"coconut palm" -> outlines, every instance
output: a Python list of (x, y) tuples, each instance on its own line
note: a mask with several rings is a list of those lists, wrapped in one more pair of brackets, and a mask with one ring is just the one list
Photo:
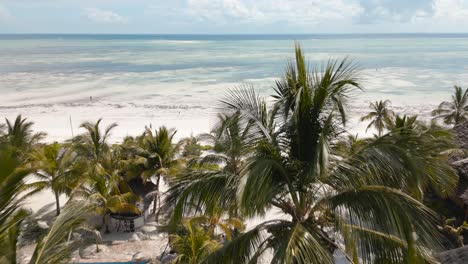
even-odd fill
[(36, 145), (45, 135), (45, 133), (33, 133), (32, 127), (34, 123), (28, 121), (19, 114), (13, 122), (6, 118), (6, 130), (4, 134), (1, 139), (2, 141), (7, 143), (14, 147), (17, 151), (23, 154), (28, 153), (33, 149)]
[[(353, 159), (357, 159), (361, 162), (373, 161), (373, 166), (388, 166), (388, 164), (396, 164), (401, 163), (402, 166), (393, 166), (391, 172), (386, 172), (384, 178), (380, 180), (382, 185), (390, 185), (409, 194), (417, 200), (422, 201), (425, 192), (430, 189), (438, 193), (441, 197), (445, 197), (454, 191), (458, 180), (455, 176), (452, 169), (447, 162), (448, 156), (454, 147), (453, 140), (453, 135), (447, 130), (433, 123), (427, 125), (417, 120), (417, 116), (401, 116), (397, 115), (391, 121), (387, 122), (386, 126), (389, 132), (377, 138), (371, 138), (358, 141), (358, 149), (354, 143), (353, 155)], [(387, 153), (383, 156), (378, 153)], [(378, 179), (375, 176), (373, 180)]]
[(241, 117), (240, 113), (228, 114), (218, 114), (218, 121), (216, 125), (213, 129), (210, 134), (203, 134), (199, 137), (213, 145), (212, 151), (197, 161), (201, 163), (223, 164), (224, 166), (223, 170), (233, 174), (239, 175), (242, 167), (244, 157), (249, 153), (250, 147), (248, 135), (252, 125), (250, 124), (244, 125), (241, 121)]
[[(23, 220), (27, 217), (28, 213), (20, 208), (25, 199), (37, 191), (37, 190), (30, 191), (26, 183), (26, 179), (34, 170), (24, 162), (17, 151), (17, 149), (9, 144), (2, 142), (0, 145), (0, 263), (6, 263), (17, 264), (17, 244), (22, 231), (21, 224)], [(35, 248), (34, 253), (29, 263), (33, 264), (46, 263), (69, 263), (73, 242), (68, 241), (68, 236), (73, 229), (85, 220), (85, 216), (89, 211), (87, 206), (82, 204), (74, 204), (66, 207), (63, 214), (58, 217), (45, 237), (41, 238)]]
[(74, 150), (81, 159), (86, 161), (94, 166), (103, 162), (110, 150), (108, 139), (112, 131), (117, 125), (115, 122), (109, 125), (102, 131), (100, 124), (102, 121), (102, 119), (98, 119), (96, 123), (84, 122), (80, 127), (86, 130), (85, 133), (79, 135), (72, 139)]
[[(299, 46), (296, 46), (296, 64), (291, 63), (283, 80), (277, 82), (274, 106), (265, 111), (266, 102), (251, 91), (236, 90), (229, 95), (229, 101), (225, 101), (225, 107), (235, 113), (241, 113), (244, 124), (255, 124), (249, 136), (254, 149), (248, 156), (237, 187), (236, 197), (242, 214), (246, 217), (264, 215), (272, 208), (277, 208), (286, 215), (280, 219), (268, 219), (233, 239), (207, 258), (206, 263), (254, 263), (268, 250), (273, 250), (272, 263), (333, 263), (333, 252), (340, 251), (353, 263), (412, 263), (434, 261), (429, 251), (440, 247), (439, 231), (435, 228), (438, 219), (436, 214), (412, 197), (406, 190), (422, 189), (428, 184), (445, 181), (439, 179), (447, 177), (457, 181), (453, 171), (443, 167), (444, 175), (417, 168), (422, 163), (427, 164), (434, 158), (443, 160), (444, 146), (430, 148), (438, 142), (432, 141), (429, 135), (419, 142), (429, 145), (419, 152), (417, 148), (403, 158), (398, 157), (408, 149), (409, 141), (419, 140), (402, 133), (397, 135), (408, 145), (397, 146), (394, 139), (376, 140), (348, 156), (332, 153), (332, 146), (340, 137), (347, 119), (346, 100), (351, 91), (360, 88), (354, 67), (346, 60), (329, 62), (321, 71), (311, 72), (307, 69), (304, 56)], [(168, 191), (179, 194), (177, 202), (180, 206), (179, 212), (197, 205), (201, 208), (211, 206), (224, 195), (218, 190), (225, 190), (228, 185), (226, 181), (200, 177), (197, 184), (187, 184), (183, 190), (172, 188)], [(397, 178), (402, 170), (407, 170), (406, 177)], [(414, 164), (411, 154), (418, 154)], [(447, 191), (454, 186), (446, 185)], [(428, 152), (436, 157), (428, 157)]]
[(456, 125), (465, 121), (468, 119), (468, 89), (462, 90), (461, 86), (454, 86), (455, 93), (452, 96), (452, 101), (445, 101), (440, 104), (437, 109), (432, 112), (434, 119), (442, 119), (445, 124), (450, 125)]
[[(241, 113), (226, 114), (218, 114), (218, 121), (210, 134), (204, 134), (200, 136), (201, 139), (207, 141), (213, 145), (212, 150), (205, 155), (192, 160), (189, 164), (194, 165), (199, 165), (192, 169), (194, 166), (190, 166), (188, 171), (171, 182), (170, 191), (166, 193), (164, 204), (165, 211), (173, 211), (170, 223), (172, 227), (169, 231), (174, 231), (177, 225), (185, 216), (193, 211), (203, 210), (204, 215), (213, 216), (217, 215), (219, 209), (227, 210), (228, 214), (234, 217), (239, 217), (236, 197), (237, 187), (241, 179), (241, 172), (245, 161), (245, 157), (250, 151), (252, 146), (249, 135), (253, 133), (251, 124), (243, 124), (241, 121)], [(201, 192), (193, 193), (189, 192), (192, 188), (199, 189)], [(217, 169), (212, 169), (212, 165), (223, 166)], [(209, 199), (201, 199), (198, 195), (206, 197), (212, 197)], [(194, 205), (194, 209), (187, 205), (189, 204)], [(211, 204), (204, 204), (209, 201)], [(194, 203), (188, 202), (189, 199)]]
[(33, 159), (36, 170), (35, 175), (40, 179), (32, 185), (39, 190), (50, 189), (54, 194), (56, 202), (56, 214), (60, 215), (60, 203), (59, 196), (62, 194), (70, 195), (72, 190), (77, 186), (80, 174), (80, 169), (75, 162), (77, 158), (76, 155), (72, 155), (67, 147), (63, 147), (58, 142), (45, 146), (36, 151), (33, 155)]
[(90, 176), (87, 182), (82, 184), (75, 192), (75, 196), (86, 198), (94, 207), (96, 213), (102, 216), (102, 223), (105, 228), (106, 233), (110, 233), (108, 220), (109, 214), (129, 214), (140, 215), (141, 213), (135, 205), (141, 198), (134, 194), (130, 188), (118, 173), (118, 171), (113, 171), (113, 173), (104, 176), (94, 174)]
[(187, 158), (195, 158), (199, 157), (202, 153), (203, 149), (204, 149), (200, 142), (198, 138), (193, 136), (190, 136), (182, 140), (183, 144), (182, 157)]
[(219, 208), (215, 208), (210, 216), (206, 215), (198, 216), (191, 218), (191, 222), (192, 221), (198, 224), (204, 228), (212, 237), (217, 237), (217, 232), (216, 234), (217, 229), (221, 230), (223, 236), (229, 241), (233, 238), (240, 232), (245, 231), (245, 226), (242, 220), (238, 218), (232, 217), (227, 217), (229, 218), (224, 217), (224, 212)]
[(174, 144), (173, 139), (177, 131), (163, 126), (153, 132), (152, 130), (147, 128), (143, 135), (133, 140), (128, 139), (129, 149), (133, 151), (134, 156), (127, 164), (128, 169), (127, 173), (130, 178), (136, 177), (137, 176), (141, 178), (144, 184), (153, 177), (156, 177), (156, 184), (154, 192), (150, 193), (153, 195), (153, 211), (157, 221), (159, 216), (160, 196), (159, 190), (162, 176), (174, 175), (178, 170), (180, 163), (175, 157), (184, 142), (181, 142)]
[(372, 103), (370, 105), (371, 112), (370, 112), (365, 116), (363, 116), (360, 120), (362, 121), (371, 120), (371, 121), (368, 126), (367, 125), (366, 132), (369, 128), (373, 127), (378, 131), (378, 135), (381, 136), (385, 128), (385, 125), (387, 121), (392, 119), (394, 115), (393, 111), (389, 109), (390, 103), (389, 99), (384, 101), (380, 100)]
[(200, 226), (198, 224), (196, 219), (188, 219), (184, 221), (185, 234), (181, 235), (171, 235), (169, 238), (170, 244), (173, 249), (178, 255), (173, 261), (173, 263), (181, 263), (196, 264), (201, 263), (212, 253), (220, 247), (220, 243), (212, 238), (209, 231), (207, 231)]

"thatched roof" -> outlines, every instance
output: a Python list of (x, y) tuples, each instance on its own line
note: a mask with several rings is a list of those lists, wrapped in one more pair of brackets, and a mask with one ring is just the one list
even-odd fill
[(463, 264), (468, 263), (468, 246), (464, 246), (456, 249), (450, 250), (443, 252), (438, 255), (438, 258), (442, 264)]

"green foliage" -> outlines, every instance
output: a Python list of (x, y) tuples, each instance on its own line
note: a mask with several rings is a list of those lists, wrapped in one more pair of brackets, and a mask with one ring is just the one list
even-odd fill
[(109, 232), (109, 226), (106, 218), (112, 213), (119, 214), (133, 214), (140, 215), (141, 213), (139, 209), (134, 204), (140, 200), (140, 197), (134, 194), (130, 188), (120, 175), (114, 174), (105, 176), (101, 175), (95, 175), (89, 178), (87, 182), (81, 185), (77, 190), (75, 194), (76, 196), (80, 196), (85, 198), (89, 201), (96, 213), (102, 216), (104, 226), (106, 232)]
[[(234, 238), (206, 259), (206, 263), (255, 263), (266, 250), (273, 250), (272, 263), (333, 263), (332, 254), (339, 249), (348, 259), (365, 263), (417, 263), (434, 261), (430, 253), (441, 246), (441, 238), (436, 227), (438, 216), (420, 202), (426, 188), (432, 188), (445, 195), (453, 192), (457, 179), (452, 169), (448, 166), (446, 153), (452, 146), (450, 133), (432, 124), (428, 126), (416, 121), (416, 117), (385, 118), (389, 132), (379, 137), (361, 140), (356, 137), (347, 140), (342, 137), (347, 120), (347, 100), (352, 92), (360, 89), (359, 79), (356, 75), (355, 67), (346, 60), (330, 62), (320, 70), (309, 71), (300, 47), (296, 46), (296, 61), (289, 64), (284, 78), (276, 83), (273, 106), (267, 107), (266, 100), (257, 96), (254, 90), (247, 87), (231, 91), (222, 102), (227, 113), (221, 116), (222, 125), (217, 127), (216, 135), (227, 135), (214, 144), (214, 151), (224, 155), (205, 158), (206, 161), (223, 161), (224, 169), (218, 172), (193, 172), (175, 180), (168, 192), (166, 203), (173, 206), (173, 222), (181, 221), (182, 217), (200, 212), (212, 216), (218, 207), (228, 215), (234, 211), (247, 218), (264, 214), (274, 207), (289, 216), (283, 220), (269, 220)], [(384, 116), (390, 116), (389, 110), (384, 110)], [(230, 155), (237, 157), (231, 164)], [(387, 107), (383, 101), (380, 106)]]
[[(6, 140), (0, 143), (0, 263), (10, 263), (15, 264), (17, 260), (16, 252), (19, 239), (23, 231), (21, 225), (28, 215), (28, 213), (20, 208), (25, 199), (38, 190), (29, 191), (30, 187), (25, 183), (26, 179), (33, 171), (28, 164), (25, 164), (24, 156), (25, 152), (17, 148), (21, 145), (14, 144), (10, 141)], [(46, 235), (40, 239), (35, 249), (32, 257), (29, 263), (68, 263), (70, 260), (71, 249), (72, 243), (67, 240), (69, 233), (83, 221), (85, 216), (89, 211), (85, 205), (81, 204), (68, 205), (64, 213), (58, 217)], [(30, 144), (21, 146), (29, 148)]]
[(379, 136), (381, 136), (386, 126), (386, 123), (391, 122), (394, 116), (394, 112), (389, 109), (390, 101), (388, 100), (383, 101), (381, 100), (370, 104), (371, 113), (370, 111), (366, 116), (364, 116), (360, 119), (361, 121), (372, 120), (366, 128), (366, 132), (369, 128), (374, 127), (377, 131)]
[(187, 157), (191, 158), (198, 157), (200, 156), (203, 150), (205, 150), (203, 146), (201, 145), (196, 137), (190, 136), (192, 137), (187, 138), (184, 140), (182, 141), (184, 142), (182, 154), (183, 157)]
[(184, 216), (194, 210), (204, 210), (204, 215), (213, 215), (215, 208), (222, 208), (228, 211), (229, 215), (238, 216), (238, 205), (236, 195), (245, 158), (251, 148), (248, 136), (252, 127), (251, 124), (244, 125), (241, 121), (241, 117), (240, 113), (235, 113), (230, 115), (224, 114), (218, 115), (218, 122), (210, 134), (204, 134), (200, 136), (201, 139), (209, 142), (214, 146), (212, 150), (202, 157), (192, 159), (189, 163), (187, 172), (177, 177), (170, 183), (171, 187), (166, 196), (163, 209), (166, 211), (172, 211), (172, 217), (169, 225), (171, 226), (170, 230), (174, 231), (174, 229)]
[(450, 102), (449, 101), (445, 101), (440, 104), (437, 109), (432, 112), (434, 119), (442, 119), (445, 124), (452, 125), (450, 124), (456, 125), (468, 120), (468, 89), (462, 90), (462, 88), (458, 86), (454, 86), (455, 91)]
[(120, 147), (112, 148), (107, 142), (111, 132), (116, 126), (116, 124), (111, 124), (101, 132), (100, 124), (101, 118), (94, 124), (86, 122), (80, 126), (87, 131), (83, 134), (79, 135), (72, 140), (73, 151), (77, 154), (77, 161), (86, 165), (80, 167), (85, 169), (83, 172), (86, 177), (84, 181), (80, 181), (80, 183), (73, 195), (77, 197), (84, 197), (93, 205), (95, 212), (103, 217), (103, 222), (106, 232), (109, 232), (107, 217), (112, 213), (131, 214), (142, 214), (134, 204), (141, 198), (134, 194), (121, 175), (124, 167), (120, 159), (121, 158)]
[(1, 141), (8, 144), (18, 152), (18, 155), (25, 155), (31, 151), (39, 142), (46, 134), (41, 132), (42, 133), (33, 133), (32, 127), (34, 123), (28, 121), (19, 114), (13, 122), (6, 118), (6, 133), (1, 137)]
[(98, 119), (96, 123), (85, 122), (79, 127), (85, 129), (85, 133), (79, 135), (72, 139), (73, 149), (77, 156), (91, 166), (95, 166), (98, 164), (103, 165), (107, 154), (110, 152), (110, 147), (107, 141), (110, 135), (112, 130), (118, 125), (113, 123), (108, 126), (103, 130), (101, 129), (100, 124), (102, 121), (102, 119)]
[(51, 144), (43, 146), (35, 150), (32, 156), (32, 161), (36, 170), (35, 175), (40, 179), (34, 183), (28, 185), (38, 190), (49, 189), (54, 193), (56, 201), (56, 212), (58, 216), (60, 212), (59, 194), (65, 194), (70, 197), (72, 191), (76, 188), (80, 180), (81, 170), (76, 161), (78, 157), (72, 153), (70, 149), (55, 142)]
[(128, 170), (127, 180), (137, 177), (141, 177), (143, 183), (147, 182), (154, 176), (176, 174), (179, 163), (175, 158), (175, 156), (181, 148), (183, 141), (173, 145), (173, 138), (176, 134), (176, 130), (170, 130), (163, 126), (154, 132), (148, 128), (143, 135), (134, 139), (127, 139), (124, 147), (130, 155), (130, 157), (126, 163)]
[(180, 235), (174, 234), (169, 237), (170, 244), (173, 249), (178, 254), (176, 258), (172, 263), (177, 263), (198, 264), (203, 262), (209, 255), (215, 251), (220, 247), (220, 243), (212, 238), (209, 231), (207, 231), (197, 224), (197, 219), (186, 219), (184, 223), (185, 234)]
[(48, 233), (43, 238), (39, 240), (36, 246), (29, 264), (55, 263), (69, 263), (73, 250), (76, 245), (77, 241), (72, 241), (69, 239), (70, 233), (84, 223), (91, 211), (91, 208), (87, 205), (83, 203), (69, 203), (64, 209), (63, 213), (59, 215), (50, 228)]
[[(77, 244), (69, 239), (72, 230), (83, 227), (83, 222), (91, 211), (101, 215), (107, 232), (109, 214), (141, 214), (135, 204), (141, 198), (133, 193), (126, 181), (138, 178), (145, 184), (156, 176), (157, 182), (153, 195), (156, 220), (158, 216), (160, 178), (165, 177), (170, 186), (165, 198), (163, 210), (172, 214), (168, 226), (170, 245), (178, 254), (175, 263), (257, 263), (267, 250), (273, 253), (271, 263), (333, 263), (333, 253), (340, 251), (353, 263), (433, 263), (433, 255), (441, 246), (441, 237), (436, 226), (441, 219), (421, 202), (427, 190), (435, 191), (439, 197), (448, 197), (454, 193), (458, 179), (446, 160), (453, 146), (451, 133), (434, 123), (428, 124), (419, 121), (417, 116), (396, 116), (389, 108), (389, 101), (378, 101), (370, 105), (372, 111), (360, 120), (370, 120), (369, 126), (377, 129), (379, 137), (363, 138), (346, 134), (349, 95), (361, 89), (355, 66), (347, 60), (330, 61), (320, 69), (310, 69), (298, 44), (295, 50), (295, 60), (290, 62), (283, 77), (277, 82), (271, 99), (260, 98), (252, 87), (244, 86), (230, 91), (221, 101), (223, 112), (218, 115), (218, 123), (209, 134), (188, 138), (178, 143), (173, 142), (176, 131), (163, 126), (155, 130), (147, 129), (138, 138), (127, 137), (122, 144), (110, 145), (108, 141), (115, 124), (102, 128), (100, 119), (95, 123), (85, 122), (80, 126), (86, 131), (65, 144), (38, 144), (45, 134), (32, 132), (32, 123), (19, 116), (13, 121), (0, 126), (0, 263), (16, 263), (17, 242), (22, 235), (27, 235), (22, 227), (30, 214), (20, 207), (26, 198), (42, 189), (49, 189), (56, 194), (57, 215), (60, 211), (59, 194), (65, 194), (71, 198), (48, 232), (39, 239), (30, 263), (69, 263), (71, 252)], [(468, 92), (456, 87), (452, 102), (444, 102), (433, 113), (435, 119), (442, 118), (446, 124), (457, 124), (468, 119), (467, 104)], [(279, 210), (286, 216), (281, 219), (269, 219), (245, 231), (243, 220), (266, 215), (272, 209)], [(456, 228), (447, 223), (441, 229), (458, 239), (466, 224)], [(36, 183), (26, 183), (27, 176), (33, 174), (40, 179)], [(223, 243), (219, 242), (221, 234), (227, 239)], [(101, 234), (95, 230), (97, 244)], [(209, 142), (203, 147), (199, 142)]]

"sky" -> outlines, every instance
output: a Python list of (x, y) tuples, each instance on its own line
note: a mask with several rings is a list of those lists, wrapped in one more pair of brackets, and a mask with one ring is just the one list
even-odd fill
[(447, 32), (451, 33), (468, 32), (468, 0), (168, 0), (164, 1), (160, 0), (0, 0), (0, 33), (81, 33), (140, 34), (295, 34), (318, 33), (356, 33)]

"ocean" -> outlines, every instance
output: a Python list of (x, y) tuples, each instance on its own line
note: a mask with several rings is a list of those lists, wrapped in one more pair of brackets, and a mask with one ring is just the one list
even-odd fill
[(293, 58), (294, 42), (299, 41), (306, 53), (310, 68), (319, 68), (330, 59), (350, 58), (358, 65), (364, 91), (352, 97), (350, 104), (354, 119), (349, 129), (353, 133), (363, 133), (365, 125), (357, 123), (357, 117), (365, 113), (370, 102), (379, 99), (390, 99), (397, 112), (419, 115), (427, 119), (431, 110), (442, 100), (448, 100), (455, 84), (465, 87), (468, 82), (468, 34), (360, 34), (338, 35), (77, 35), (56, 34), (52, 35), (0, 35), (0, 116), (10, 118), (20, 114), (35, 122), (35, 129), (49, 133), (48, 141), (63, 140), (79, 133), (79, 124), (84, 121), (93, 121), (102, 117), (105, 123), (117, 122), (119, 126), (114, 133), (114, 140), (119, 141), (123, 136), (140, 134), (146, 126), (155, 127), (165, 125), (179, 130), (179, 137), (206, 132), (215, 122), (214, 118), (219, 106), (218, 101), (228, 89), (243, 85), (252, 85), (261, 94), (266, 96), (272, 93), (275, 80), (282, 75), (288, 61)]

